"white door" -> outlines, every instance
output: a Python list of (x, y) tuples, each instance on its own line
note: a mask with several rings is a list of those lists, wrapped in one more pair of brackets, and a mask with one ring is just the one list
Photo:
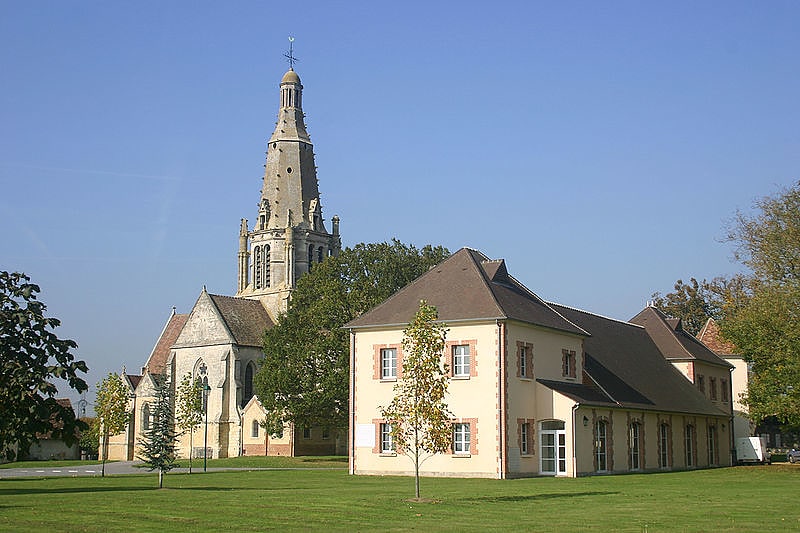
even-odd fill
[(558, 421), (547, 421), (541, 423), (539, 439), (540, 447), (540, 473), (544, 475), (561, 475), (566, 474), (566, 436), (564, 428), (564, 422)]

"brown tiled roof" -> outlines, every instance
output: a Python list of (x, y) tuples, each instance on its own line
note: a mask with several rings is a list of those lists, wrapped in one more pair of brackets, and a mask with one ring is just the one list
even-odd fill
[(720, 416), (726, 414), (710, 402), (660, 353), (659, 348), (643, 327), (555, 304), (549, 304), (560, 313), (592, 334), (583, 341), (586, 361), (584, 370), (593, 386), (584, 385), (568, 387), (563, 384), (543, 382), (547, 386), (564, 394), (584, 404), (616, 406), (628, 408), (711, 415)]
[(265, 330), (272, 327), (274, 323), (260, 301), (241, 298), (209, 294), (237, 344), (245, 346), (263, 346), (263, 337)]
[(629, 321), (644, 327), (667, 360), (696, 360), (711, 364), (731, 368), (730, 364), (715, 354), (711, 349), (683, 330), (679, 320), (667, 318), (665, 314), (654, 307), (647, 307)]
[[(169, 357), (171, 347), (177, 339), (189, 316), (188, 314), (178, 314), (173, 310), (145, 365), (149, 373), (159, 375), (165, 371), (167, 361)], [(132, 383), (135, 389), (139, 381)]]
[(701, 330), (697, 335), (698, 340), (699, 340), (717, 354), (722, 356), (729, 355), (737, 355), (737, 350), (735, 345), (722, 338), (719, 326), (713, 318), (709, 318)]
[(134, 375), (126, 374), (127, 377), (133, 389), (135, 390), (138, 386), (143, 376), (141, 375)]
[(562, 316), (537, 296), (508, 274), (504, 260), (491, 260), (476, 250), (463, 248), (424, 274), (379, 305), (347, 324), (346, 327), (391, 326), (406, 325), (418, 310), (421, 299), (436, 307), (441, 320), (448, 322), (475, 319), (489, 320), (500, 319), (510, 319), (580, 335), (588, 335), (585, 331)]

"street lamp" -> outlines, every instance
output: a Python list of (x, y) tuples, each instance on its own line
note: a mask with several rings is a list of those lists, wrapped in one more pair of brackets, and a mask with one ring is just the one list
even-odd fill
[(203, 407), (205, 416), (204, 439), (204, 462), (203, 471), (206, 472), (207, 470), (207, 453), (208, 423), (208, 399), (210, 388), (208, 382), (208, 378), (207, 376), (203, 378), (202, 390), (203, 392)]

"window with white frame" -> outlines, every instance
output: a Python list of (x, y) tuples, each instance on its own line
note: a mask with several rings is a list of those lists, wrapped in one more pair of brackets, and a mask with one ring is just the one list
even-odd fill
[(668, 424), (662, 423), (659, 427), (659, 466), (662, 468), (668, 468), (671, 466), (670, 453), (670, 447), (669, 436), (670, 428)]
[(520, 451), (522, 455), (529, 455), (531, 452), (530, 446), (531, 426), (529, 422), (523, 422), (520, 426)]
[(393, 454), (395, 453), (395, 446), (393, 437), (391, 431), (391, 424), (385, 423), (380, 423), (380, 453)]
[(562, 376), (575, 378), (577, 373), (576, 368), (576, 352), (564, 349), (562, 352)]
[(716, 426), (708, 426), (708, 461), (709, 465), (717, 465), (717, 449)]
[(696, 439), (694, 426), (690, 425), (686, 425), (685, 442), (686, 464), (687, 467), (691, 467), (695, 465), (694, 455), (695, 443)]
[(595, 459), (596, 457), (596, 468), (598, 472), (604, 472), (608, 470), (607, 455), (608, 457), (608, 422), (604, 420), (599, 420), (596, 424)]
[(452, 362), (453, 376), (470, 376), (470, 345), (457, 345), (452, 347)]
[(526, 346), (520, 346), (519, 353), (519, 361), (520, 377), (526, 378), (529, 377), (528, 361), (529, 353), (529, 348)]
[(396, 348), (384, 348), (380, 350), (381, 372), (381, 379), (397, 379), (397, 352)]
[(470, 454), (470, 423), (456, 423), (453, 427), (453, 452), (456, 454)]
[(637, 470), (641, 469), (641, 424), (638, 422), (632, 422), (629, 429), (629, 442), (630, 464), (630, 470)]

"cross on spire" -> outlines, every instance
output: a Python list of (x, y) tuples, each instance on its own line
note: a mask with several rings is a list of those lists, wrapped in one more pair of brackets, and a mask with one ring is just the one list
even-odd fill
[(299, 60), (293, 56), (293, 47), (294, 37), (290, 36), (288, 37), (289, 43), (289, 49), (288, 53), (284, 54), (284, 56), (289, 64), (290, 70), (293, 70), (293, 64)]

